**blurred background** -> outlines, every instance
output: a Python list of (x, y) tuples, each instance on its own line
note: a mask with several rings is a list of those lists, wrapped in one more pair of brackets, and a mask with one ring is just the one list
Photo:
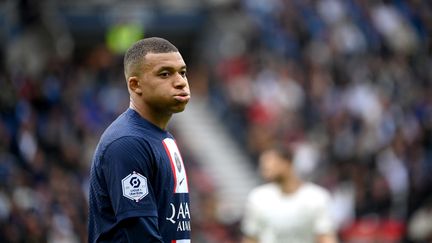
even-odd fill
[(138, 38), (156, 36), (165, 37), (178, 46), (188, 66), (188, 76), (192, 91), (192, 101), (185, 112), (174, 116), (169, 129), (176, 137), (187, 165), (192, 197), (193, 242), (239, 242), (239, 225), (246, 196), (251, 189), (262, 182), (257, 170), (257, 155), (276, 139), (296, 146), (295, 165), (302, 177), (315, 182), (330, 190), (332, 197), (332, 214), (341, 242), (432, 242), (432, 2), (425, 0), (170, 0), (149, 1), (127, 0), (1, 0), (0, 7), (0, 242), (86, 242), (88, 174), (92, 155), (100, 135), (110, 122), (128, 107), (128, 96), (122, 70), (122, 59), (125, 49)]

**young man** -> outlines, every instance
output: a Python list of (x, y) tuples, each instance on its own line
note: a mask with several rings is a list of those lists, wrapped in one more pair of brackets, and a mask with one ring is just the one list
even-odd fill
[(282, 147), (275, 147), (264, 152), (260, 157), (259, 164), (261, 173), (264, 179), (270, 181), (269, 183), (262, 185), (252, 190), (249, 196), (242, 224), (243, 238), (243, 243), (252, 243), (256, 242), (265, 243), (309, 243), (318, 242), (322, 243), (326, 242), (331, 243), (337, 242), (333, 232), (333, 228), (329, 214), (328, 206), (330, 197), (328, 192), (317, 185), (307, 182), (303, 182), (295, 173), (292, 159), (293, 157), (289, 149)]
[(126, 53), (124, 59), (124, 70), (130, 97), (130, 107), (108, 127), (102, 136), (94, 154), (90, 176), (89, 207), (89, 243), (98, 242), (161, 242), (168, 243), (177, 242), (181, 243), (190, 242), (190, 215), (188, 183), (183, 161), (173, 136), (165, 130), (172, 114), (183, 111), (190, 98), (189, 84), (186, 75), (186, 65), (177, 48), (165, 39), (152, 37), (137, 41)]

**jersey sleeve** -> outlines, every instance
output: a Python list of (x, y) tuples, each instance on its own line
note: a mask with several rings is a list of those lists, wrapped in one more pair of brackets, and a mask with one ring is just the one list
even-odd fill
[(118, 222), (126, 218), (146, 216), (157, 216), (157, 208), (155, 200), (155, 196), (151, 181), (154, 168), (154, 157), (152, 154), (150, 146), (146, 142), (134, 137), (123, 137), (110, 144), (105, 151), (101, 165), (114, 213)]
[(130, 218), (124, 221), (123, 225), (127, 225), (127, 227), (124, 227), (123, 233), (126, 235), (129, 242), (138, 242), (159, 243), (163, 243), (162, 236), (153, 234), (152, 232), (157, 232), (158, 230), (157, 221), (156, 217), (141, 217), (139, 218)]
[(259, 205), (257, 205), (257, 202), (254, 193), (252, 192), (248, 197), (245, 207), (243, 218), (241, 224), (241, 230), (243, 234), (243, 235), (254, 238), (258, 237), (260, 233), (261, 225)]
[(319, 235), (322, 234), (328, 234), (333, 233), (334, 228), (333, 223), (330, 212), (330, 195), (326, 191), (322, 191), (322, 198), (320, 201), (319, 206), (317, 209), (317, 217), (315, 223), (315, 233)]

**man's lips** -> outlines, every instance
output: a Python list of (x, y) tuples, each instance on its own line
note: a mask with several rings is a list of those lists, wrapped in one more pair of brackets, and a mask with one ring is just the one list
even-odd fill
[(175, 95), (174, 94), (174, 99), (180, 102), (187, 102), (190, 98), (190, 94), (187, 92), (181, 92), (183, 93), (179, 93)]

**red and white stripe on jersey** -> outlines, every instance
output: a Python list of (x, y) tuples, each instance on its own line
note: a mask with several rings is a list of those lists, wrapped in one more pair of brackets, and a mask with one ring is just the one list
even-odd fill
[(181, 240), (172, 240), (171, 243), (189, 243), (192, 241), (189, 239), (185, 239)]
[[(175, 184), (174, 189), (174, 193), (187, 193), (188, 191), (188, 184), (186, 172), (184, 166), (183, 160), (180, 153), (176, 143), (174, 139), (170, 138), (167, 138), (163, 140), (163, 144), (166, 152), (170, 160), (172, 171), (174, 176)], [(181, 241), (177, 240), (178, 243), (188, 242), (190, 241)]]

